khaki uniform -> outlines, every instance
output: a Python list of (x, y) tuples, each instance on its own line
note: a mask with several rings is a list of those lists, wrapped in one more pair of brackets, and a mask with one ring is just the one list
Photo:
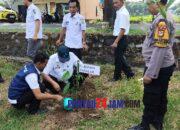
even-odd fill
[(169, 82), (174, 70), (175, 65), (175, 61), (172, 49), (175, 31), (174, 25), (172, 21), (164, 18), (159, 14), (155, 17), (155, 18), (151, 25), (147, 36), (143, 44), (143, 47), (142, 52), (145, 62), (145, 68), (144, 75), (150, 77), (153, 81), (149, 84), (144, 84), (144, 91), (143, 102), (145, 107), (144, 110), (142, 121), (143, 126), (148, 126), (149, 124), (153, 124), (153, 125), (158, 127), (156, 128), (162, 129), (163, 121), (164, 116), (167, 110), (167, 94), (168, 86)]
[[(145, 75), (154, 79), (157, 79), (158, 77), (159, 72), (161, 68), (169, 67), (175, 63), (174, 55), (173, 54), (172, 47), (174, 39), (175, 29), (172, 21), (167, 21), (159, 14), (158, 14), (150, 27), (149, 32), (143, 44), (143, 46), (142, 53), (145, 61), (146, 67), (148, 67), (147, 71), (146, 71)], [(168, 40), (166, 40), (157, 40), (158, 36), (154, 36), (158, 33), (162, 33), (162, 35), (170, 35), (165, 37), (169, 37), (167, 38), (163, 38)], [(163, 25), (162, 26), (162, 30), (160, 30), (161, 27), (158, 28), (158, 26), (159, 22), (160, 24), (164, 21), (167, 22), (166, 25)], [(162, 43), (157, 44), (159, 43), (157, 42), (164, 42), (164, 44)], [(164, 26), (164, 32), (163, 30), (163, 26)], [(167, 33), (166, 30), (166, 26), (167, 28)], [(159, 39), (161, 39), (161, 37), (159, 37)], [(159, 25), (160, 26), (162, 25)], [(158, 31), (160, 32), (157, 32)], [(166, 34), (163, 34), (164, 33)]]

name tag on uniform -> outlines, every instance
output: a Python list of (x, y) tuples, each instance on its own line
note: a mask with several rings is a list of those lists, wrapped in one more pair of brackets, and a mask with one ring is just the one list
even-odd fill
[(100, 66), (98, 66), (87, 64), (82, 64), (84, 65), (80, 65), (79, 70), (79, 72), (93, 75), (99, 76), (100, 74)]

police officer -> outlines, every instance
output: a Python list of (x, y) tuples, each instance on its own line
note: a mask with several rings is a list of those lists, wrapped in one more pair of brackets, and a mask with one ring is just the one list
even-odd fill
[[(43, 72), (43, 76), (45, 80), (44, 79), (44, 83), (47, 89), (51, 90), (54, 94), (56, 94), (60, 92), (60, 90), (64, 90), (63, 89), (67, 83), (68, 80), (71, 84), (72, 87), (73, 83), (75, 71), (75, 68), (78, 68), (78, 62), (80, 66), (81, 65), (83, 64), (79, 59), (74, 53), (70, 52), (69, 51), (68, 47), (64, 46), (65, 45), (60, 45), (59, 49), (58, 47), (58, 52), (52, 55), (49, 60), (46, 67), (45, 68)], [(64, 77), (65, 73), (66, 74), (68, 73), (67, 79), (64, 81), (63, 77)]]
[(81, 61), (82, 57), (82, 52), (81, 54), (82, 48), (86, 50), (88, 49), (88, 47), (86, 43), (86, 33), (85, 35), (86, 25), (85, 18), (81, 15), (78, 12), (79, 3), (78, 0), (70, 0), (69, 3), (69, 9), (70, 13), (66, 14), (63, 19), (62, 28), (63, 28), (60, 34), (60, 36), (59, 40), (57, 40), (56, 44), (59, 45), (60, 45), (64, 42), (63, 41), (65, 35), (65, 47), (66, 45), (69, 49), (71, 53), (72, 51)]
[(110, 46), (114, 48), (115, 48), (115, 67), (114, 76), (113, 80), (116, 81), (121, 79), (121, 71), (124, 71), (125, 75), (126, 73), (127, 78), (132, 78), (134, 75), (124, 56), (125, 51), (126, 53), (127, 44), (128, 46), (127, 40), (127, 36), (129, 32), (130, 26), (130, 17), (129, 13), (126, 8), (124, 4), (124, 0), (113, 0), (113, 4), (115, 9), (117, 10), (116, 15), (116, 19), (114, 25), (114, 29), (113, 34), (115, 38), (114, 43)]
[(26, 105), (29, 105), (27, 109), (27, 111), (31, 114), (36, 114), (39, 110), (39, 108), (41, 100), (45, 100), (52, 99), (59, 101), (63, 100), (61, 99), (63, 98), (59, 95), (53, 95), (46, 92), (45, 93), (45, 88), (40, 81), (40, 74), (46, 65), (49, 57), (46, 54), (42, 53), (37, 53), (33, 60), (33, 63), (29, 63), (24, 66), (16, 75), (11, 82), (9, 87), (8, 94), (8, 99), (10, 103), (14, 108), (19, 109), (25, 108)]
[(31, 58), (33, 58), (35, 55), (37, 51), (38, 51), (42, 44), (42, 22), (41, 13), (39, 9), (32, 3), (32, 0), (24, 0), (24, 5), (28, 7), (27, 11), (26, 22), (26, 39), (28, 44), (27, 49), (27, 56)]
[(146, 67), (145, 68), (143, 81), (144, 83), (144, 91), (143, 102), (145, 107), (144, 110), (142, 118), (141, 124), (140, 124), (129, 129), (130, 130), (150, 130), (150, 124), (157, 130), (162, 130), (163, 128), (163, 121), (165, 114), (167, 110), (167, 96), (168, 84), (173, 73), (175, 66), (175, 61), (172, 49), (173, 40), (174, 38), (175, 30), (171, 17), (167, 16), (166, 17), (160, 14), (159, 9), (160, 8), (165, 8), (166, 4), (167, 4), (167, 0), (161, 0), (157, 3), (150, 0), (147, 0), (147, 2), (148, 8), (151, 14), (155, 15), (155, 18), (151, 25), (147, 36), (143, 44), (143, 47), (142, 52), (145, 62)]

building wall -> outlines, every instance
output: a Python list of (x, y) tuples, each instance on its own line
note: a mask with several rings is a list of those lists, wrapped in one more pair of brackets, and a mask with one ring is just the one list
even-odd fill
[[(50, 2), (61, 3), (66, 3), (69, 1), (67, 0), (33, 0), (33, 3), (40, 6), (41, 7), (46, 4), (50, 4)], [(12, 4), (13, 9), (17, 11), (18, 11), (18, 5), (23, 5), (23, 0), (14, 0), (14, 2)]]
[(89, 20), (96, 19), (103, 19), (103, 11), (100, 7), (99, 5), (99, 1), (97, 0), (79, 0), (80, 2), (81, 9), (81, 13), (84, 17), (85, 15), (85, 18)]
[(48, 3), (52, 2), (59, 3), (67, 3), (69, 1), (67, 0), (33, 0), (33, 3), (37, 4), (42, 3)]
[[(103, 11), (100, 7), (99, 4), (99, 0), (79, 0), (81, 8), (81, 13), (87, 20), (100, 19), (102, 20), (103, 18)], [(41, 10), (42, 12), (45, 8), (45, 7), (47, 3), (48, 11), (49, 13), (50, 11), (50, 2), (61, 3), (68, 3), (69, 0), (33, 0), (33, 3), (37, 5)], [(16, 1), (12, 4), (12, 8), (18, 12), (18, 5), (23, 5), (23, 1), (21, 0), (14, 0)]]

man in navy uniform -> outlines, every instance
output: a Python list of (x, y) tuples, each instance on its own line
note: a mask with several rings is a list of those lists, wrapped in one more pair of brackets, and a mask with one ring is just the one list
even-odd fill
[(162, 130), (163, 128), (163, 121), (165, 114), (167, 110), (167, 101), (168, 103), (167, 96), (168, 86), (169, 82), (174, 70), (175, 66), (175, 61), (172, 49), (173, 42), (174, 38), (175, 30), (173, 23), (172, 17), (167, 12), (166, 16), (162, 15), (159, 11), (159, 8), (165, 8), (167, 3), (167, 0), (160, 0), (160, 2), (155, 2), (152, 0), (147, 0), (147, 2), (148, 8), (151, 14), (155, 15), (155, 18), (150, 27), (149, 32), (143, 44), (143, 48), (142, 51), (145, 62), (146, 67), (145, 68), (143, 81), (144, 83), (144, 91), (143, 102), (145, 107), (144, 110), (141, 123), (140, 124), (129, 129), (130, 130), (150, 130), (150, 124), (157, 130)]
[(29, 105), (27, 109), (27, 111), (31, 114), (35, 114), (38, 112), (41, 100), (45, 100), (52, 99), (59, 101), (63, 100), (61, 99), (63, 98), (59, 95), (53, 95), (49, 93), (45, 92), (45, 88), (41, 83), (40, 78), (40, 74), (46, 65), (48, 61), (48, 57), (46, 54), (42, 53), (38, 53), (35, 57), (34, 56), (33, 63), (29, 63), (24, 66), (16, 75), (11, 82), (9, 87), (8, 94), (8, 100), (13, 107), (17, 109), (20, 109), (25, 108), (26, 105)]

